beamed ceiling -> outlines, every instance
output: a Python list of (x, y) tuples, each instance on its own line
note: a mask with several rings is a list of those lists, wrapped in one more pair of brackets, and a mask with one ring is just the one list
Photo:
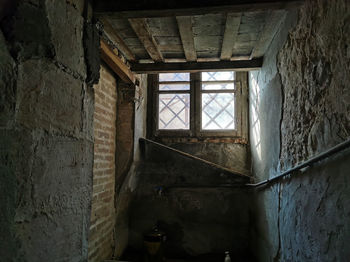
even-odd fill
[(224, 70), (229, 69), (252, 69), (261, 67), (263, 57), (288, 10), (298, 6), (304, 1), (268, 1), (264, 0), (208, 1), (188, 1), (180, 0), (176, 1), (146, 0), (142, 1), (128, 0), (121, 1), (117, 0), (99, 0), (94, 2), (94, 13), (103, 24), (106, 33), (132, 65), (131, 69), (136, 72), (152, 72), (185, 70), (190, 71), (214, 69)]

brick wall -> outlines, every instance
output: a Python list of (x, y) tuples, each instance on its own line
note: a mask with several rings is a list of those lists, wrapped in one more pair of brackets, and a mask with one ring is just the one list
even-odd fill
[(117, 111), (116, 106), (117, 101), (116, 85), (116, 81), (113, 75), (107, 67), (101, 66), (101, 77), (98, 85), (94, 85), (95, 95), (94, 130), (95, 141), (94, 148), (93, 187), (93, 194), (91, 220), (89, 239), (89, 261), (97, 261), (99, 262), (112, 256), (114, 247), (113, 232), (115, 221), (115, 208), (114, 204), (115, 186), (115, 153), (116, 145), (115, 141), (116, 131), (116, 115)]
[(117, 123), (116, 150), (121, 153), (117, 155), (116, 160), (116, 174), (117, 192), (119, 192), (121, 186), (130, 168), (131, 164), (133, 160), (134, 140), (134, 112), (135, 104), (134, 106), (135, 89), (131, 88), (120, 83), (118, 87), (118, 96), (119, 98), (117, 104), (118, 115), (117, 116)]

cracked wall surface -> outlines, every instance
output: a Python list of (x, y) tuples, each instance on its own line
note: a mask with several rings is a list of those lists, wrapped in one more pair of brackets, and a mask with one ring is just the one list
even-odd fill
[(281, 157), (282, 167), (287, 167), (303, 160), (343, 141), (350, 136), (350, 90), (349, 86), (350, 78), (350, 7), (349, 2), (344, 0), (336, 1), (319, 1), (307, 1), (300, 14), (299, 21), (295, 29), (289, 34), (288, 39), (278, 56), (278, 69), (281, 77), (284, 94), (284, 100), (281, 131)]
[(9, 14), (1, 20), (0, 43), (0, 144), (1, 174), (0, 178), (1, 204), (0, 229), (0, 253), (1, 261), (87, 261), (87, 241), (90, 218), (90, 207), (92, 187), (93, 140), (93, 90), (85, 83), (86, 71), (83, 41), (83, 24), (82, 10), (75, 4), (64, 1), (25, 0), (19, 2)]
[[(264, 59), (262, 70), (250, 73), (250, 136), (253, 174), (257, 181), (273, 177), (285, 170), (349, 138), (349, 100), (349, 33), (350, 3), (346, 1), (309, 0), (296, 11), (290, 11), (275, 36)], [(295, 177), (289, 178), (257, 191), (252, 209), (254, 219), (251, 233), (252, 247), (259, 261), (346, 261), (349, 256), (349, 243), (350, 211), (348, 201), (350, 192), (348, 175), (350, 155), (348, 150), (333, 157), (327, 159), (301, 172)]]

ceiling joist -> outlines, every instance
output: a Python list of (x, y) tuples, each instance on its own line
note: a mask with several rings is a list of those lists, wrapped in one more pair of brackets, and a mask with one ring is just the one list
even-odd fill
[(256, 58), (258, 59), (235, 61), (229, 61), (207, 62), (198, 62), (176, 63), (155, 63), (143, 64), (135, 63), (131, 64), (131, 70), (136, 73), (155, 73), (178, 72), (191, 72), (206, 71), (215, 70), (220, 71), (236, 70), (234, 71), (243, 70), (247, 71), (250, 70), (256, 70), (262, 67), (263, 58)]
[(192, 28), (192, 20), (190, 16), (177, 16), (176, 18), (178, 25), (179, 30), (184, 52), (185, 54), (186, 60), (192, 62), (197, 60), (197, 56), (194, 44), (194, 40)]
[(159, 17), (182, 16), (200, 15), (214, 13), (236, 13), (261, 11), (287, 9), (297, 7), (304, 3), (304, 0), (248, 0), (244, 1), (240, 0), (225, 0), (209, 1), (211, 0), (195, 1), (182, 0), (172, 1), (146, 0), (141, 2), (136, 0), (122, 1), (101, 0), (97, 1), (94, 1), (94, 12), (97, 14), (107, 14), (117, 18), (146, 18)]
[(125, 43), (122, 38), (118, 35), (113, 27), (106, 18), (107, 17), (101, 17), (99, 18), (103, 24), (103, 28), (106, 33), (110, 38), (117, 46), (120, 51), (124, 54), (128, 61), (134, 61), (136, 60), (135, 56), (130, 49)]
[(149, 55), (153, 60), (157, 62), (161, 62), (164, 61), (163, 57), (161, 52), (159, 51), (158, 46), (148, 27), (146, 20), (146, 19), (141, 18), (143, 19), (128, 19), (129, 22), (134, 31), (144, 46)]
[(227, 13), (225, 28), (222, 46), (220, 59), (223, 60), (230, 60), (232, 56), (233, 50), (233, 46), (237, 37), (241, 20), (241, 15), (240, 13), (236, 14), (229, 13), (228, 15)]
[(135, 76), (131, 71), (125, 64), (111, 49), (103, 40), (101, 42), (100, 40), (101, 50), (101, 57), (106, 64), (125, 82), (131, 84), (135, 84), (136, 80)]

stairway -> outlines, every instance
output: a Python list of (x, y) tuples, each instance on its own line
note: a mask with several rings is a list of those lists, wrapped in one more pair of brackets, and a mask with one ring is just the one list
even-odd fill
[[(227, 249), (232, 255), (241, 258), (234, 261), (251, 261), (246, 259), (246, 254), (249, 254), (249, 241), (250, 219), (249, 213), (250, 201), (250, 192), (244, 185), (250, 182), (250, 177), (240, 173), (158, 143), (149, 140), (141, 139), (141, 144), (143, 159), (136, 168), (133, 181), (135, 185), (129, 211), (129, 244), (132, 252), (143, 251), (143, 235), (151, 230), (153, 226), (157, 224), (161, 230), (167, 234), (167, 240), (164, 245), (166, 257), (176, 259), (194, 259), (200, 257), (202, 261), (218, 261)], [(203, 258), (211, 258), (207, 260)]]

